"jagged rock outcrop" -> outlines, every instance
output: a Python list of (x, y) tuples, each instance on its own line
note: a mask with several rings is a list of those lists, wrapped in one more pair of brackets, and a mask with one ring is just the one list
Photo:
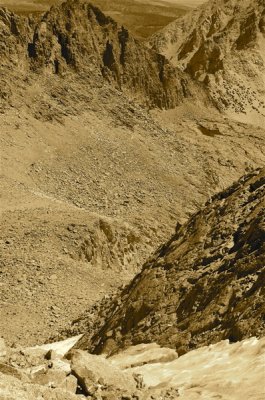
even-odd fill
[[(137, 97), (139, 101), (153, 107), (173, 108), (191, 94), (194, 86), (187, 75), (171, 65), (165, 57), (148, 48), (138, 40), (134, 39), (124, 27), (120, 27), (116, 22), (102, 13), (98, 8), (83, 0), (74, 1), (69, 0), (61, 5), (52, 7), (51, 10), (38, 19), (19, 17), (3, 8), (0, 12), (0, 34), (2, 38), (2, 45), (0, 53), (3, 64), (7, 69), (7, 73), (14, 67), (19, 69), (26, 80), (28, 75), (36, 74), (36, 79), (43, 75), (52, 74), (69, 80), (69, 73), (75, 73), (77, 79), (79, 75), (86, 76), (87, 86), (103, 79), (119, 89), (128, 90), (132, 96)], [(2, 88), (1, 98), (7, 98), (6, 89)], [(13, 80), (4, 86), (9, 87)]]
[[(73, 252), (72, 257), (87, 262), (95, 268), (117, 268), (120, 270), (126, 269), (132, 263), (136, 266), (136, 270), (140, 266), (141, 258), (139, 255), (144, 253), (143, 246), (148, 252), (148, 243), (144, 246), (142, 234), (140, 232), (125, 224), (121, 229), (118, 224), (116, 225), (112, 220), (108, 221), (101, 218), (81, 241), (77, 249)], [(73, 227), (72, 230), (76, 230)]]
[(264, 27), (265, 5), (263, 0), (228, 0), (215, 0), (208, 2), (192, 12), (177, 20), (152, 37), (150, 43), (152, 48), (164, 55), (176, 66), (189, 73), (192, 78), (203, 83), (208, 90), (214, 102), (220, 110), (228, 110), (238, 113), (250, 114), (254, 120), (253, 114), (256, 119), (265, 116), (265, 83), (264, 79), (265, 73), (265, 59), (264, 48), (265, 42)]
[(25, 44), (29, 41), (32, 29), (30, 26), (30, 20), (23, 17), (19, 17), (5, 9), (0, 7), (0, 67), (1, 71), (0, 78), (0, 111), (3, 109), (11, 96), (14, 85), (15, 77), (14, 70), (20, 70), (20, 76), (25, 74), (28, 68), (28, 64), (24, 56), (25, 50)]
[(94, 318), (96, 331), (89, 327), (90, 320), (88, 316), (75, 322), (84, 331), (87, 325), (87, 334), (78, 342), (77, 347), (95, 352), (111, 354), (122, 348), (133, 344), (155, 342), (168, 347), (175, 348), (180, 355), (193, 349), (227, 339), (233, 342), (252, 336), (262, 336), (265, 332), (264, 316), (265, 306), (264, 300), (265, 246), (265, 168), (249, 174), (223, 192), (214, 196), (201, 211), (197, 213), (185, 224), (177, 227), (176, 234), (147, 261), (142, 270), (122, 292), (99, 307)]

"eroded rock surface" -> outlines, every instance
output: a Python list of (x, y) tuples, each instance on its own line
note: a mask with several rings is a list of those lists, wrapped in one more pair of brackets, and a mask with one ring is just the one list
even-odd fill
[[(2, 7), (0, 14), (0, 32), (3, 42), (0, 52), (4, 67), (11, 72), (12, 68), (19, 69), (25, 79), (34, 73), (56, 74), (65, 78), (66, 74), (76, 73), (86, 77), (87, 84), (95, 85), (95, 80), (101, 81), (106, 80), (116, 88), (129, 91), (132, 96), (136, 97), (143, 103), (158, 107), (173, 108), (189, 95), (194, 85), (189, 80), (188, 75), (171, 66), (165, 57), (148, 48), (133, 37), (124, 27), (120, 27), (115, 21), (105, 15), (97, 8), (85, 1), (75, 1), (69, 0), (61, 5), (52, 7), (46, 14), (39, 18), (27, 18), (19, 17)], [(11, 94), (10, 82), (4, 80), (1, 90), (1, 98), (8, 98)]]
[(209, 2), (172, 23), (154, 36), (151, 40), (151, 46), (165, 56), (176, 66), (189, 73), (193, 79), (201, 82), (209, 92), (212, 99), (220, 110), (226, 110), (234, 115), (239, 114), (241, 119), (248, 115), (252, 120), (263, 124), (265, 113), (265, 84), (264, 80), (265, 72), (264, 44), (265, 46), (264, 25), (265, 6), (263, 0), (231, 0), (227, 1), (219, 0)]
[[(88, 331), (78, 343), (77, 347), (100, 353), (110, 354), (129, 345), (145, 342), (156, 342), (162, 345), (176, 349), (180, 355), (190, 350), (226, 339), (235, 342), (254, 335), (261, 337), (265, 332), (265, 327), (263, 318), (264, 310), (265, 237), (264, 222), (265, 169), (246, 176), (226, 190), (215, 196), (183, 226), (177, 226), (175, 235), (146, 262), (140, 274), (115, 298), (108, 301), (99, 309), (97, 314), (100, 319), (96, 333), (88, 327)], [(89, 318), (84, 318), (81, 324), (83, 331)]]
[[(153, 102), (157, 93), (160, 100), (162, 87), (170, 79), (169, 98), (173, 92), (175, 75), (169, 79), (168, 72), (173, 67), (166, 65), (164, 74), (156, 62), (165, 59), (148, 50), (123, 29), (86, 2), (69, 2), (63, 6), (54, 8), (44, 16), (23, 18), (1, 8), (0, 15), (1, 91), (0, 110), (2, 175), (1, 180), (1, 285), (0, 304), (4, 325), (0, 331), (9, 344), (34, 345), (42, 342), (75, 319), (90, 305), (108, 295), (130, 279), (151, 253), (173, 233), (176, 221), (182, 224), (214, 193), (223, 189), (248, 171), (264, 164), (265, 135), (264, 129), (226, 119), (214, 109), (203, 108), (201, 92), (185, 72), (186, 83), (181, 80), (182, 73), (177, 72), (177, 88), (180, 83), (184, 95), (174, 92), (182, 104), (178, 109), (149, 111), (141, 105)], [(120, 72), (121, 88), (117, 79), (115, 63)], [(139, 80), (132, 86), (134, 76)], [(111, 60), (111, 52), (116, 61)]]

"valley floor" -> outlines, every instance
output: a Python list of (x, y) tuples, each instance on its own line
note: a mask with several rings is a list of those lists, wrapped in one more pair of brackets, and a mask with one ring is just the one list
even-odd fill
[(177, 110), (152, 112), (152, 116), (136, 106), (122, 112), (119, 103), (122, 99), (117, 98), (117, 105), (112, 102), (111, 109), (107, 99), (104, 112), (98, 100), (93, 103), (94, 110), (86, 111), (81, 115), (68, 116), (58, 121), (43, 122), (31, 115), (37, 110), (11, 109), (0, 116), (1, 132), (1, 187), (2, 191), (1, 210), (1, 320), (7, 322), (1, 325), (1, 334), (10, 344), (14, 342), (25, 345), (41, 343), (76, 318), (90, 305), (129, 280), (153, 251), (174, 232), (176, 222), (182, 223), (206, 201), (210, 195), (226, 187), (242, 175), (244, 171), (265, 164), (265, 136), (263, 128), (226, 120), (220, 115), (212, 113), (210, 118), (206, 111), (195, 106), (183, 106)]

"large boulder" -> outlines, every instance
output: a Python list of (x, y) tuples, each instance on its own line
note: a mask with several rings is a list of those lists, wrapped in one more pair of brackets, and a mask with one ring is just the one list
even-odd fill
[(81, 387), (86, 395), (91, 396), (96, 396), (96, 394), (104, 394), (104, 392), (111, 392), (122, 393), (133, 392), (136, 388), (136, 383), (131, 373), (124, 372), (114, 366), (103, 357), (95, 356), (79, 350), (72, 350), (67, 356), (71, 361), (72, 374), (76, 376)]
[(50, 388), (43, 386), (35, 384), (23, 383), (18, 379), (12, 376), (6, 375), (0, 373), (0, 399), (3, 400), (67, 400), (81, 400), (86, 398), (80, 394), (79, 396), (64, 390), (66, 389), (61, 387), (57, 388)]

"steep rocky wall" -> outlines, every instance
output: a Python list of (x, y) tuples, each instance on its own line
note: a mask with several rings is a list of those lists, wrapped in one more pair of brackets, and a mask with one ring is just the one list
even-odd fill
[(0, 110), (10, 97), (11, 96), (15, 77), (14, 71), (17, 71), (16, 79), (21, 79), (29, 69), (28, 61), (25, 53), (26, 43), (30, 40), (30, 36), (32, 31), (31, 22), (29, 19), (21, 17), (21, 18), (10, 12), (6, 9), (0, 7)]
[(15, 64), (21, 72), (22, 65), (29, 68), (27, 73), (39, 76), (46, 74), (55, 74), (66, 79), (69, 73), (86, 76), (88, 84), (104, 79), (120, 90), (129, 90), (130, 94), (152, 107), (173, 108), (191, 94), (194, 85), (190, 83), (188, 76), (175, 68), (164, 57), (149, 49), (145, 45), (133, 38), (129, 32), (123, 27), (119, 27), (115, 21), (105, 15), (97, 8), (85, 1), (77, 1), (69, 0), (60, 6), (54, 7), (37, 21), (18, 17), (4, 9), (1, 9), (0, 18), (0, 33), (3, 38), (3, 43), (0, 53), (7, 65)]
[(103, 352), (109, 354), (132, 344), (154, 342), (174, 348), (181, 354), (192, 349), (227, 339), (233, 342), (252, 336), (261, 336), (265, 334), (264, 316), (264, 305), (265, 225), (264, 215), (265, 185), (265, 170), (263, 169), (242, 178), (239, 182), (213, 198), (201, 211), (196, 214), (183, 226), (176, 229), (176, 234), (147, 261), (141, 272), (120, 294), (104, 303), (91, 313), (98, 329), (91, 340), (91, 331), (88, 322), (89, 318), (85, 316), (81, 324), (83, 330), (87, 327), (87, 334), (78, 342), (78, 347), (99, 353)]
[(265, 6), (263, 0), (242, 0), (238, 1), (232, 0), (227, 1), (221, 0), (208, 2), (180, 19), (174, 22), (160, 32), (154, 35), (150, 42), (151, 47), (167, 57), (172, 64), (187, 72), (194, 80), (202, 82), (209, 93), (214, 103), (221, 110), (230, 110), (237, 113), (245, 113), (255, 112), (260, 116), (265, 116), (265, 83), (264, 79), (265, 73), (265, 59), (264, 48), (265, 44), (264, 25)]

